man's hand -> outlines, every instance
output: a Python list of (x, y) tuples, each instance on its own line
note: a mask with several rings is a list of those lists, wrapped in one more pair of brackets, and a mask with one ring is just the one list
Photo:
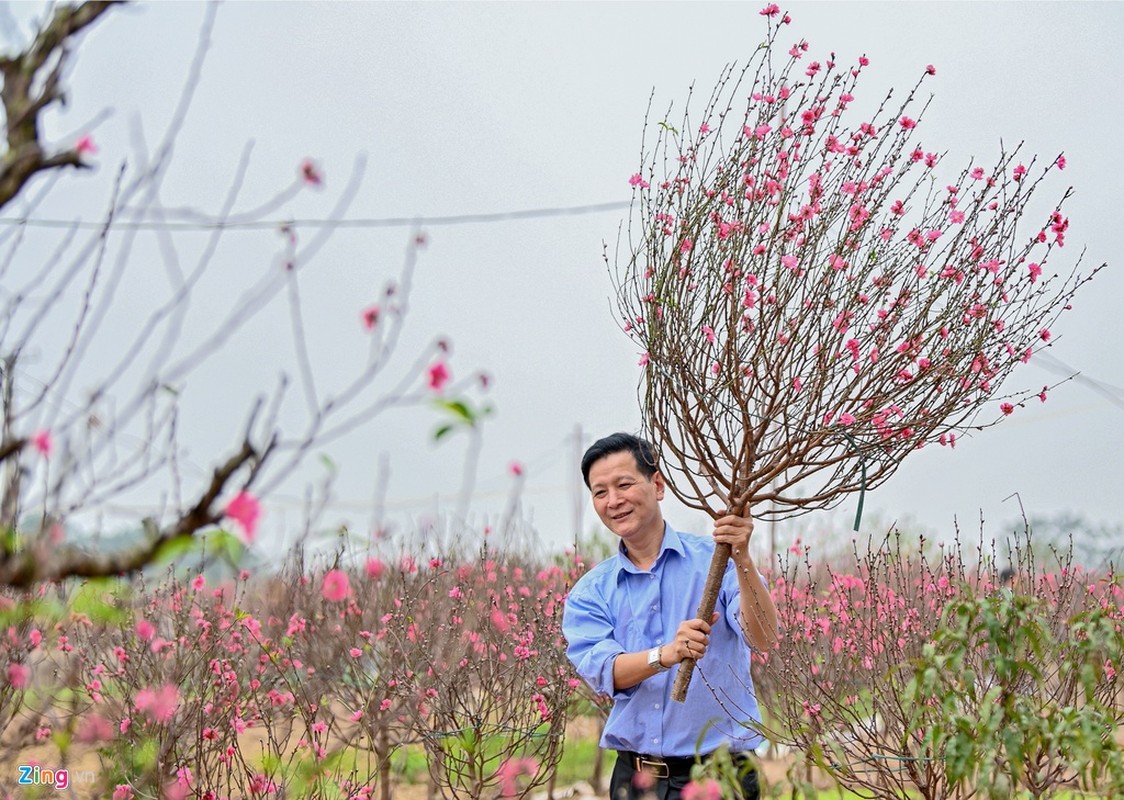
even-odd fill
[(683, 621), (679, 626), (674, 640), (670, 644), (663, 646), (663, 661), (666, 667), (682, 662), (685, 658), (697, 661), (703, 657), (709, 644), (709, 634), (712, 626), (719, 618), (718, 612), (714, 612), (710, 624), (700, 619), (691, 619)]
[(731, 558), (739, 567), (751, 565), (751, 561), (749, 553), (749, 544), (754, 526), (751, 518), (732, 515), (728, 515), (715, 520), (713, 537), (716, 543), (723, 543), (731, 545)]

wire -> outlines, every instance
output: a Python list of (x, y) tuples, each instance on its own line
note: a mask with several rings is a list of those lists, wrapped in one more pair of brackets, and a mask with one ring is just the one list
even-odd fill
[[(214, 219), (195, 222), (181, 221), (134, 221), (114, 220), (109, 223), (110, 228), (137, 230), (190, 231), (231, 230), (268, 230), (286, 227), (293, 228), (372, 228), (438, 226), (487, 223), (600, 213), (625, 209), (632, 205), (628, 200), (574, 206), (539, 208), (487, 213), (406, 217), (335, 219), (312, 218), (280, 220), (226, 221)], [(105, 227), (105, 222), (22, 217), (24, 218), (0, 218), (0, 225), (14, 227), (100, 229)]]
[(1124, 389), (1098, 379), (1090, 377), (1050, 353), (1039, 352), (1032, 362), (1052, 372), (1071, 378), (1074, 382), (1085, 386), (1118, 407), (1124, 408)]

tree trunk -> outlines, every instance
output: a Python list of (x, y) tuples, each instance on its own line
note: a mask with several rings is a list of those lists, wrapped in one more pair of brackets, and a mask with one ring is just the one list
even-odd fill
[[(698, 611), (698, 618), (709, 622), (715, 609), (718, 595), (731, 553), (731, 546), (727, 544), (718, 544), (715, 549)], [(685, 701), (691, 679), (696, 663), (695, 659), (685, 659), (680, 662), (672, 693), (672, 699), (681, 703)]]

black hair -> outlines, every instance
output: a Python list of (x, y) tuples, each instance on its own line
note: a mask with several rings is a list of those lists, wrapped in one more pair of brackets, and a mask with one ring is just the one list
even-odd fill
[(581, 462), (581, 470), (585, 484), (589, 489), (589, 472), (593, 464), (602, 458), (620, 452), (628, 452), (632, 454), (639, 470), (645, 478), (649, 479), (659, 470), (651, 443), (634, 435), (622, 432), (618, 432), (597, 440), (586, 451)]

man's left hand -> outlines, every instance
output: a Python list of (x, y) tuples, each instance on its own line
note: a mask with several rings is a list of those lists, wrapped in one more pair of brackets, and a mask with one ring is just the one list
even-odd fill
[(732, 515), (728, 515), (715, 520), (713, 536), (716, 543), (723, 543), (731, 545), (731, 558), (738, 564), (750, 564), (749, 545), (754, 526), (751, 518)]

